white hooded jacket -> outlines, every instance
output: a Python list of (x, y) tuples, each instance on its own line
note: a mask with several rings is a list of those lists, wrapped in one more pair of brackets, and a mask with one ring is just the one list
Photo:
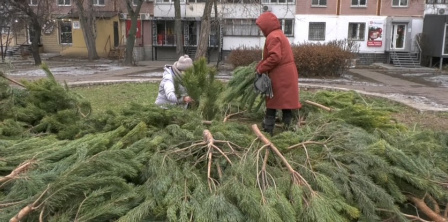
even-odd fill
[(178, 99), (175, 91), (174, 80), (174, 74), (171, 65), (165, 65), (164, 69), (163, 78), (159, 85), (159, 89), (157, 98), (156, 99), (155, 104), (156, 104), (162, 107), (166, 107), (166, 105), (178, 105), (183, 104), (183, 97), (187, 95), (186, 92), (185, 88), (181, 85), (179, 85), (179, 93), (180, 97)]

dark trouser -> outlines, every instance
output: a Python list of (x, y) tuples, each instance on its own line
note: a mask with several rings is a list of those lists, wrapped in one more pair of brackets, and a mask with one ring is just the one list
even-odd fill
[[(263, 121), (263, 125), (262, 123), (263, 129), (264, 131), (270, 133), (272, 136), (275, 125), (276, 109), (269, 109), (269, 107), (266, 111), (265, 119)], [(282, 122), (284, 123), (285, 127), (288, 127), (290, 125), (292, 118), (292, 110), (290, 109), (282, 109)]]

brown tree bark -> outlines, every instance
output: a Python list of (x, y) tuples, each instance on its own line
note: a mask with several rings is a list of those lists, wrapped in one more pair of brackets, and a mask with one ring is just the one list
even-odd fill
[(26, 16), (16, 17), (9, 17), (10, 20), (14, 20), (19, 19), (23, 21), (33, 29), (34, 33), (33, 38), (31, 44), (31, 53), (32, 53), (35, 65), (41, 65), (42, 63), (39, 51), (39, 47), (42, 29), (42, 25), (46, 19), (50, 16), (51, 12), (51, 5), (48, 0), (43, 0), (38, 2), (38, 5), (34, 7), (30, 7), (28, 1), (19, 1), (7, 0), (1, 3), (4, 6), (3, 10), (8, 10), (2, 13), (10, 15), (15, 15), (20, 14)]
[(42, 62), (39, 51), (39, 47), (42, 27), (36, 17), (35, 17), (31, 19), (32, 23), (31, 24), (34, 30), (34, 35), (31, 44), (31, 53), (32, 53), (35, 64), (36, 65), (41, 65), (42, 63)]
[(136, 38), (137, 24), (137, 19), (139, 15), (141, 7), (143, 3), (143, 0), (138, 0), (137, 4), (138, 5), (134, 8), (132, 0), (126, 0), (126, 3), (128, 14), (131, 18), (131, 25), (126, 41), (126, 51), (124, 65), (133, 65), (133, 59), (134, 61), (133, 55), (135, 42)]
[(206, 1), (204, 10), (203, 15), (201, 21), (201, 27), (200, 32), (199, 41), (197, 49), (195, 56), (195, 60), (196, 60), (202, 57), (206, 57), (207, 56), (207, 52), (209, 40), (210, 28), (210, 23), (211, 11), (215, 0), (208, 0), (210, 1)]
[(429, 218), (433, 221), (438, 222), (446, 222), (447, 220), (447, 218), (445, 218), (441, 215), (437, 213), (429, 207), (426, 204), (423, 199), (420, 199), (416, 197), (412, 196), (408, 195), (410, 196), (407, 196), (410, 201), (415, 204), (420, 211), (421, 211)]
[(174, 29), (176, 36), (176, 53), (178, 57), (184, 55), (184, 46), (183, 37), (182, 24), (181, 17), (180, 0), (174, 0), (175, 14), (175, 25)]
[(93, 5), (93, 0), (87, 0), (86, 8), (84, 8), (84, 0), (74, 0), (75, 4), (78, 10), (78, 14), (84, 38), (85, 43), (88, 51), (88, 60), (95, 60), (99, 58), (98, 54), (96, 50), (96, 18)]

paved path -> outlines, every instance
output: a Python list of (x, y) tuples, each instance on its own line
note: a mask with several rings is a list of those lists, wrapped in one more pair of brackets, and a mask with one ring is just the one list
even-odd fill
[[(381, 68), (376, 69), (370, 68), (358, 68), (349, 70), (348, 75), (355, 78), (355, 80), (347, 80), (347, 78), (324, 80), (300, 78), (299, 83), (301, 89), (310, 88), (318, 88), (338, 90), (354, 90), (363, 94), (377, 96), (391, 99), (408, 105), (422, 111), (448, 111), (448, 88), (432, 84), (419, 83), (415, 81), (410, 81), (397, 73), (407, 70), (399, 69), (395, 70), (390, 66), (385, 65)], [(126, 67), (109, 60), (91, 62), (87, 62), (83, 60), (65, 60), (61, 61), (48, 61), (51, 71), (61, 69), (59, 74), (55, 74), (55, 78), (59, 81), (64, 81), (73, 86), (82, 85), (86, 85), (107, 84), (121, 82), (138, 82), (159, 81), (165, 64), (171, 64), (175, 61), (141, 61), (135, 66)], [(11, 77), (18, 79), (35, 79), (42, 78), (42, 75), (36, 75), (23, 69), (18, 72), (11, 73)], [(225, 79), (230, 78), (230, 70), (220, 72), (218, 78)], [(420, 72), (435, 71), (432, 69), (424, 69)], [(76, 74), (77, 70), (83, 70), (84, 73)]]
[(423, 111), (431, 110), (432, 111), (448, 111), (448, 88), (413, 82), (405, 79), (388, 74), (384, 74), (378, 71), (374, 71), (373, 69), (351, 69), (350, 73), (364, 78), (369, 81), (364, 84), (345, 83), (341, 84), (336, 81), (323, 84), (308, 83), (305, 80), (301, 87), (312, 87), (332, 89), (343, 90), (354, 90), (364, 94), (377, 96), (386, 98), (400, 102), (410, 106), (418, 110)]

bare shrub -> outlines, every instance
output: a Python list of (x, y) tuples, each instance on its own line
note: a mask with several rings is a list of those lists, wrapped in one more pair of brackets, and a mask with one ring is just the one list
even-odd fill
[(307, 77), (337, 77), (342, 75), (350, 63), (350, 60), (355, 58), (356, 54), (359, 50), (359, 45), (353, 41), (341, 40), (336, 40), (326, 43), (307, 43), (298, 45), (294, 45), (292, 47), (295, 60), (300, 76)]
[(231, 64), (231, 65), (235, 68), (239, 66), (246, 66), (254, 62), (259, 61), (262, 59), (262, 50), (258, 47), (249, 47), (243, 46), (232, 50), (227, 59), (227, 63)]
[[(299, 75), (305, 77), (337, 77), (342, 75), (345, 70), (349, 67), (350, 60), (356, 58), (356, 56), (359, 51), (359, 44), (355, 42), (344, 39), (345, 40), (336, 40), (325, 43), (305, 43), (296, 45), (292, 45), (295, 63), (299, 72)], [(243, 46), (232, 50), (228, 57), (227, 62), (235, 68), (239, 66), (247, 66), (252, 63), (260, 61), (262, 57), (262, 49), (255, 47), (249, 47)]]

